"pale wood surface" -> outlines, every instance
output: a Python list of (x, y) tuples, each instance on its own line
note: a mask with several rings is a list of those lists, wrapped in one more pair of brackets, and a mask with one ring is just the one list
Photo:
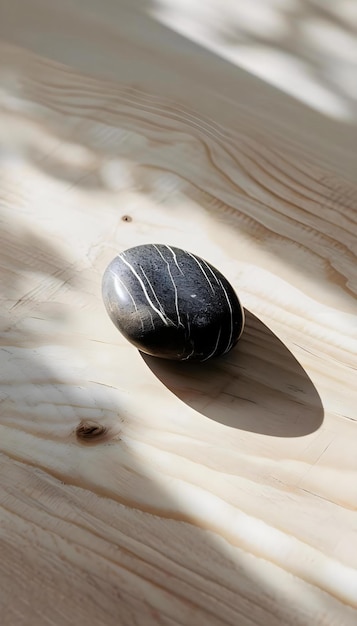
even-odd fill
[[(0, 0), (0, 170), (2, 319), (0, 461), (0, 613), (2, 626), (82, 625), (289, 626), (351, 626), (357, 624), (357, 556), (356, 293), (357, 189), (355, 185), (357, 133), (353, 121), (331, 120), (179, 36), (149, 16), (145, 2)], [(170, 365), (144, 358), (121, 338), (106, 315), (100, 296), (101, 273), (113, 256), (127, 246), (154, 241), (186, 247), (215, 264), (234, 284), (248, 313), (246, 331), (237, 350), (205, 367)]]

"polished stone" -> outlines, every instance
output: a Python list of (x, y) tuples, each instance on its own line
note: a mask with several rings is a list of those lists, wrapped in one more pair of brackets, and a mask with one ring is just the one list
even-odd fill
[(232, 286), (220, 272), (204, 260), (191, 253), (171, 246), (159, 244), (147, 244), (128, 249), (114, 258), (105, 271), (102, 286), (103, 299), (108, 313), (113, 322), (125, 337), (141, 351), (150, 355), (175, 360), (196, 360), (203, 361), (227, 353), (237, 342), (243, 330), (244, 322), (244, 311)]

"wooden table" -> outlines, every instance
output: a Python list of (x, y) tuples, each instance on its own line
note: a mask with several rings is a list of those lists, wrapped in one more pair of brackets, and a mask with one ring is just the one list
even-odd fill
[[(0, 0), (0, 170), (2, 318), (0, 461), (0, 619), (2, 626), (160, 625), (203, 626), (356, 626), (357, 604), (356, 244), (356, 124), (320, 113), (161, 24), (146, 2), (103, 0)], [(143, 357), (120, 336), (106, 314), (100, 295), (101, 275), (113, 255), (129, 246), (149, 242), (166, 243), (189, 249), (217, 266), (234, 285), (247, 311), (246, 329), (238, 347), (225, 357), (204, 365), (176, 365)]]

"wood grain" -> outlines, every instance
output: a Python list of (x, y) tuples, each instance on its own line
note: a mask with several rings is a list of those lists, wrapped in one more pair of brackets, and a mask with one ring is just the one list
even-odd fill
[[(78, 2), (0, 0), (0, 56), (1, 361), (0, 448), (0, 613), (3, 626), (94, 624), (133, 626), (168, 625), (353, 626), (357, 618), (356, 294), (357, 188), (355, 184), (357, 135), (355, 127), (326, 118), (154, 21), (143, 4), (89, 2), (85, 11)], [(142, 356), (124, 341), (108, 319), (100, 296), (101, 276), (108, 262), (120, 249), (154, 241), (188, 248), (217, 266), (235, 286), (247, 313), (247, 327), (237, 350), (205, 366), (169, 364)]]

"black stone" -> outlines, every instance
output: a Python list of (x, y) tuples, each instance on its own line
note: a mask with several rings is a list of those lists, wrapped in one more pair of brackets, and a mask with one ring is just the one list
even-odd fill
[(244, 322), (244, 313), (236, 294), (231, 285), (219, 271), (199, 257), (181, 249), (161, 244), (149, 244), (130, 248), (113, 259), (105, 271), (102, 286), (103, 299), (108, 313), (113, 322), (125, 337), (141, 351), (150, 355), (175, 360), (196, 360), (203, 361), (226, 353), (236, 344), (243, 330)]

